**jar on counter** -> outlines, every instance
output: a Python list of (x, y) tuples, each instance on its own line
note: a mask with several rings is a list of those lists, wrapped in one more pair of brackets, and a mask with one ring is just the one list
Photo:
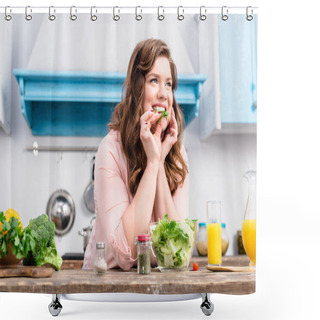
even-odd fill
[(226, 225), (225, 223), (221, 223), (221, 252), (223, 256), (225, 255), (229, 246), (229, 239), (228, 234), (226, 229)]
[(201, 256), (207, 256), (207, 251), (208, 253), (207, 246), (207, 232), (206, 223), (201, 222), (200, 224), (199, 222), (199, 229), (196, 236), (196, 249), (200, 257)]
[(239, 255), (244, 254), (246, 254), (243, 244), (242, 235), (242, 230), (237, 230), (237, 239), (238, 253)]
[(107, 264), (105, 260), (105, 243), (103, 242), (97, 242), (96, 244), (96, 248), (94, 264), (93, 269), (96, 274), (104, 274), (107, 270)]
[(150, 239), (150, 235), (144, 234), (142, 235), (138, 235), (135, 242), (137, 246), (137, 270), (138, 274), (150, 274), (151, 270), (151, 261), (150, 257), (152, 241), (151, 243)]

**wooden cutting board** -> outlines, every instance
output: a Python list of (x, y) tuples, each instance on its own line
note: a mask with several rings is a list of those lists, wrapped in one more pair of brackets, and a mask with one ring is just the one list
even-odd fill
[(51, 277), (54, 270), (50, 267), (44, 267), (28, 266), (18, 265), (16, 266), (11, 266), (13, 267), (5, 266), (7, 267), (0, 266), (0, 278), (9, 277), (23, 277), (42, 278)]
[(217, 272), (255, 272), (255, 268), (254, 267), (246, 266), (212, 266), (208, 265), (205, 267), (209, 270)]

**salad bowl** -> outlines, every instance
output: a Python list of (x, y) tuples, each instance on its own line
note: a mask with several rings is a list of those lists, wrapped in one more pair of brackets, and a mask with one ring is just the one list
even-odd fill
[(165, 215), (164, 219), (160, 220), (155, 223), (151, 223), (149, 228), (152, 242), (152, 250), (156, 258), (159, 270), (162, 272), (173, 271), (184, 271), (188, 270), (189, 263), (191, 258), (196, 236), (197, 226), (196, 220), (185, 219), (185, 221), (168, 220), (168, 215)]

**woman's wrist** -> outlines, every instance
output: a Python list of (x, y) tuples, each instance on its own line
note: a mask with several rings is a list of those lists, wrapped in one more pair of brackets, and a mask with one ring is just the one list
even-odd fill
[(148, 160), (147, 163), (147, 168), (149, 168), (153, 170), (157, 171), (159, 170), (160, 162), (159, 160)]

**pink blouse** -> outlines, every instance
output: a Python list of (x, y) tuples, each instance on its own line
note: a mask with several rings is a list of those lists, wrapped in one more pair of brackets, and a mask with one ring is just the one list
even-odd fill
[[(86, 249), (84, 259), (84, 269), (93, 269), (96, 242), (105, 242), (105, 255), (108, 268), (114, 268), (119, 267), (124, 270), (129, 270), (136, 260), (131, 257), (131, 250), (127, 242), (123, 226), (122, 218), (125, 211), (132, 201), (132, 196), (129, 190), (128, 179), (127, 162), (121, 146), (120, 133), (112, 129), (101, 142), (99, 146), (95, 161), (95, 171), (94, 194), (96, 218), (95, 224), (93, 228), (89, 243)], [(174, 204), (183, 214), (183, 216), (188, 217), (189, 207), (188, 199), (189, 183), (189, 175), (187, 174), (184, 184), (178, 188), (173, 198)], [(187, 155), (183, 146), (182, 154), (187, 164)], [(154, 213), (149, 223), (154, 222)]]

